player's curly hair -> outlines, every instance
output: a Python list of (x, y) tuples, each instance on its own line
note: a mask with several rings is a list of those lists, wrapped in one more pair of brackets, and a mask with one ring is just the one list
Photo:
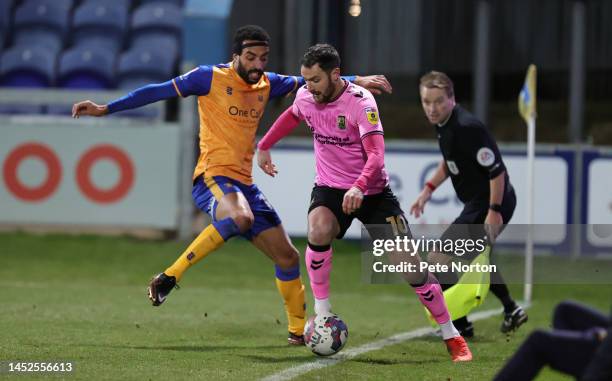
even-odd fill
[(321, 69), (328, 73), (332, 70), (340, 66), (341, 61), (338, 52), (332, 45), (326, 44), (317, 44), (307, 49), (301, 61), (301, 65), (309, 69), (317, 63)]
[(270, 42), (270, 37), (266, 30), (259, 26), (255, 25), (246, 25), (237, 29), (234, 35), (232, 48), (234, 54), (240, 55), (244, 47), (243, 42), (247, 40), (251, 40), (260, 42), (265, 43), (261, 45), (268, 45)]

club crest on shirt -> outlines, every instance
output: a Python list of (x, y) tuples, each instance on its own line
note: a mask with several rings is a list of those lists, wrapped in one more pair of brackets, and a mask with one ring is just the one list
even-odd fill
[(376, 109), (374, 108), (369, 107), (365, 109), (365, 110), (367, 118), (370, 124), (375, 125), (379, 123), (378, 113)]
[(486, 147), (483, 147), (478, 150), (477, 155), (477, 162), (482, 166), (487, 167), (491, 165), (495, 162), (495, 156), (493, 152), (490, 148)]
[(455, 162), (453, 161), (447, 160), (446, 162), (449, 170), (453, 175), (457, 175), (459, 174), (459, 170)]
[(345, 130), (346, 128), (346, 117), (343, 115), (338, 115), (337, 120), (337, 127), (342, 130)]

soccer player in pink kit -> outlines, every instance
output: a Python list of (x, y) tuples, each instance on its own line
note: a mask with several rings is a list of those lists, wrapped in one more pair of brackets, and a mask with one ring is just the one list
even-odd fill
[[(355, 217), (367, 225), (403, 224), (409, 234), (404, 214), (396, 198), (389, 187), (388, 177), (384, 165), (384, 149), (383, 128), (378, 116), (377, 105), (372, 95), (368, 90), (343, 80), (340, 76), (340, 58), (334, 47), (326, 44), (318, 44), (308, 49), (302, 60), (301, 73), (307, 84), (299, 89), (292, 106), (279, 117), (258, 145), (258, 163), (264, 172), (272, 176), (277, 173), (276, 167), (272, 162), (269, 150), (275, 143), (288, 134), (304, 120), (313, 134), (316, 162), (316, 177), (308, 214), (308, 246), (306, 250), (306, 264), (315, 301), (315, 313), (320, 314), (331, 310), (329, 299), (329, 281), (332, 264), (332, 251), (331, 244), (334, 238), (342, 239)], [(453, 361), (471, 361), (472, 355), (464, 339), (454, 327), (447, 309), (440, 285), (434, 275), (427, 273), (404, 274), (422, 303), (432, 314), (441, 328), (443, 336)], [(411, 260), (418, 265), (419, 257), (414, 255)]]

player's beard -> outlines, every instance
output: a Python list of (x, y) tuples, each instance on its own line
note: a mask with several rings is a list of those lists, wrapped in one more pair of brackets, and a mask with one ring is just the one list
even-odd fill
[(330, 76), (328, 74), (328, 85), (324, 91), (320, 92), (316, 92), (312, 93), (313, 95), (314, 100), (318, 103), (328, 103), (332, 101), (332, 99), (335, 88)]
[[(263, 76), (263, 71), (258, 69), (252, 69), (247, 71), (241, 64), (239, 60), (238, 59), (236, 66), (236, 70), (239, 75), (243, 80), (249, 84), (254, 84), (258, 83), (261, 78), (262, 74)], [(256, 78), (257, 79), (252, 79), (250, 75), (254, 73), (258, 74)]]

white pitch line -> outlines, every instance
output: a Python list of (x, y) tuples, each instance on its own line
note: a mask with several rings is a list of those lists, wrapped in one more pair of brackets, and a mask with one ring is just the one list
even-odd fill
[[(387, 346), (396, 344), (433, 333), (434, 329), (430, 327), (422, 327), (414, 330), (398, 334), (354, 348), (339, 353), (329, 358), (322, 358), (297, 366), (286, 369), (266, 377), (261, 381), (279, 381), (288, 380), (311, 371), (335, 365), (341, 362), (348, 360), (365, 353), (381, 349)], [(502, 309), (494, 309), (477, 312), (469, 315), (471, 321), (475, 321), (484, 319), (496, 315), (501, 314)]]

